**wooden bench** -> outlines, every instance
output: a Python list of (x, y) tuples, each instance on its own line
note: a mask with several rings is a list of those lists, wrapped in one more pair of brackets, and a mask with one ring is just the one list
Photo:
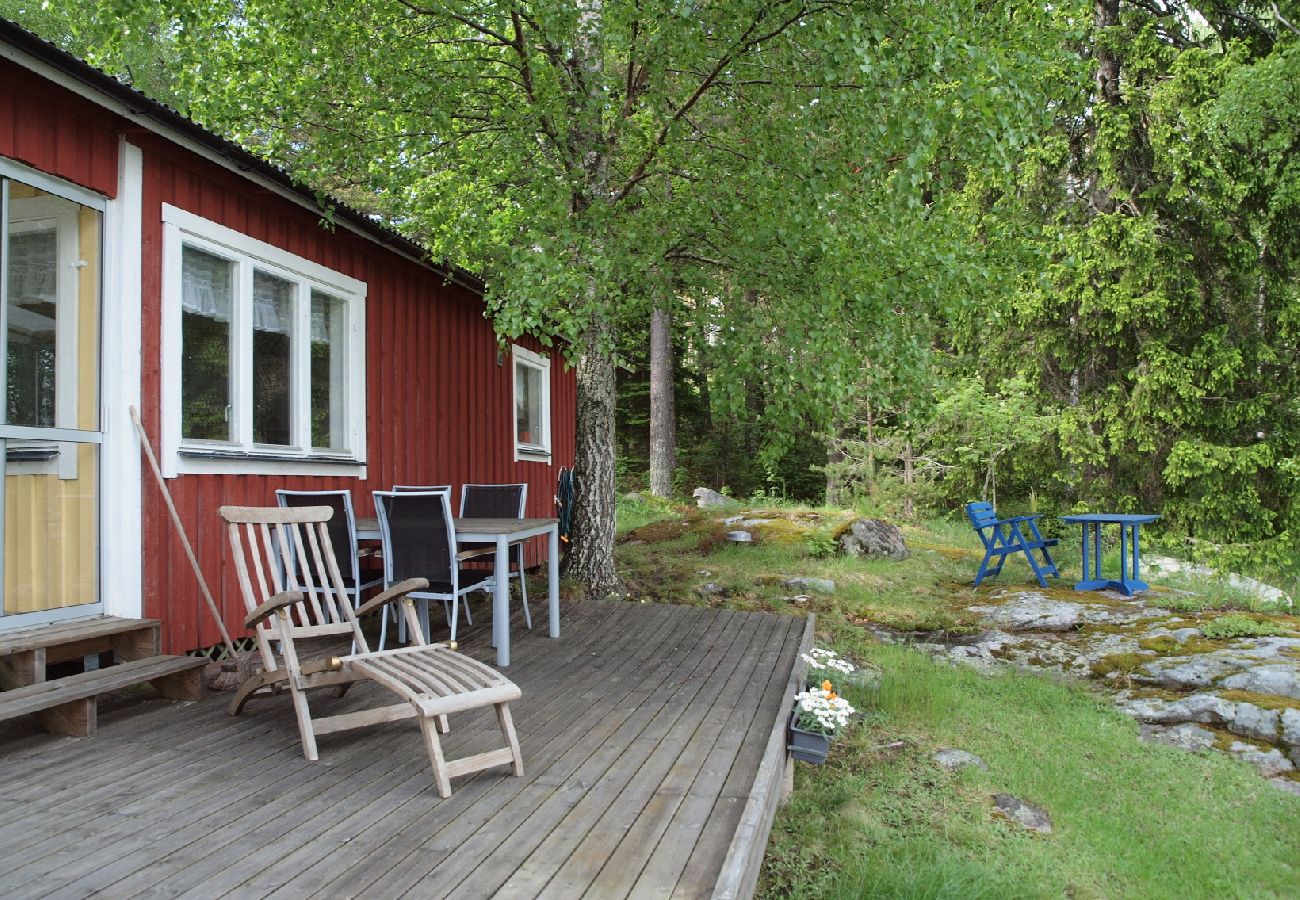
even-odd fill
[[(95, 616), (38, 627), (22, 629), (0, 636), (0, 721), (26, 715), (35, 715), (45, 730), (62, 735), (87, 736), (95, 732), (98, 695), (148, 681), (165, 697), (193, 701), (203, 697), (202, 669), (207, 663), (207, 659), (159, 655), (159, 620)], [(48, 666), (112, 651), (115, 665), (61, 678), (48, 679)]]
[(193, 657), (160, 655), (47, 681), (43, 681), (0, 693), (0, 721), (35, 714), (44, 729), (53, 733), (71, 736), (88, 736), (96, 732), (97, 698), (100, 694), (149, 681), (164, 697), (176, 700), (200, 700), (204, 694), (202, 671), (207, 659)]

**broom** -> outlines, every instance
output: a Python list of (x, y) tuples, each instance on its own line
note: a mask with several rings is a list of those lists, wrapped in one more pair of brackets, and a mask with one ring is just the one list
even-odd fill
[(179, 537), (212, 617), (217, 625), (227, 650), (228, 659), (210, 685), (214, 691), (231, 691), (237, 689), (242, 682), (252, 674), (252, 663), (249, 654), (242, 654), (238, 652), (220, 614), (204, 576), (200, 568), (185, 529), (176, 509), (136, 407), (130, 406), (130, 415), (173, 524)]

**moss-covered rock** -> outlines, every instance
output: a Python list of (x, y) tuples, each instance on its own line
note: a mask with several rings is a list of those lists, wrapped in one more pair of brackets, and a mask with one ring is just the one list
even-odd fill
[(1089, 666), (1091, 672), (1098, 677), (1104, 677), (1112, 674), (1131, 675), (1153, 659), (1154, 654), (1137, 652), (1106, 655)]
[(1138, 643), (1140, 648), (1162, 655), (1173, 653), (1181, 647), (1181, 643), (1175, 638), (1168, 634), (1140, 639)]

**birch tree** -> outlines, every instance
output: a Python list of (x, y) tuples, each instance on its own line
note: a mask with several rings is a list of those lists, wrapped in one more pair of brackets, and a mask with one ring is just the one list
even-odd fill
[[(964, 160), (996, 161), (1033, 128), (1038, 58), (1053, 13), (1013, 3), (834, 0), (335, 0), (325, 3), (266, 0), (166, 0), (180, 64), (176, 75), (192, 116), (260, 151), (322, 189), (356, 198), (429, 247), (434, 257), (481, 272), (489, 286), (487, 313), (504, 339), (529, 332), (556, 346), (575, 367), (578, 390), (575, 530), (569, 568), (594, 596), (614, 593), (614, 416), (617, 322), (633, 314), (646, 321), (666, 272), (725, 311), (723, 358), (787, 385), (790, 411), (825, 410), (844, 401), (853, 383), (853, 335), (880, 327), (891, 306), (869, 283), (872, 248), (889, 219), (925, 209), (925, 191), (936, 181), (958, 177)], [(157, 5), (136, 0), (106, 0), (127, 29), (135, 18), (156, 16)], [(738, 299), (746, 289), (760, 292), (766, 305), (749, 316)], [(697, 327), (711, 315), (697, 311), (672, 317), (682, 327)]]

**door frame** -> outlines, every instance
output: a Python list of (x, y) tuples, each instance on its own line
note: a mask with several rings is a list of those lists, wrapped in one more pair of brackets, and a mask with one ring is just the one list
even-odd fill
[[(0, 175), (101, 212), (101, 243), (99, 357), (100, 419), (97, 433), (70, 429), (29, 429), (18, 426), (0, 426), (0, 448), (5, 437), (35, 437), (25, 430), (55, 439), (99, 444), (98, 501), (98, 589), (96, 602), (50, 610), (4, 615), (0, 606), (0, 631), (104, 614), (135, 618), (142, 616), (142, 525), (140, 452), (128, 408), (140, 406), (141, 350), (142, 153), (122, 138), (119, 147), (119, 179), (117, 195), (111, 199), (7, 158), (0, 158)], [(4, 543), (4, 514), (0, 505), (0, 557)], [(7, 228), (8, 204), (4, 203), (0, 229)], [(0, 329), (5, 328), (5, 310), (0, 309)], [(0, 260), (0, 279), (5, 277), (5, 260)], [(4, 485), (0, 482), (0, 504), (4, 497)], [(3, 562), (0, 558), (0, 575), (3, 579)]]

